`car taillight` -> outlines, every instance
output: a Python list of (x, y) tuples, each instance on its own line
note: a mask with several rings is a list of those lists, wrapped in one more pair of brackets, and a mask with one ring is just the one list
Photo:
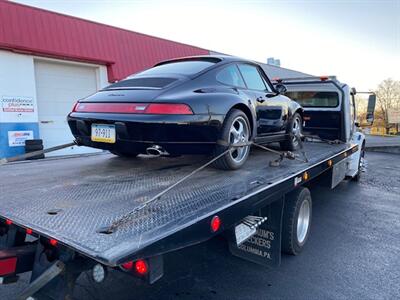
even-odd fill
[(193, 114), (193, 113), (191, 109), (188, 105), (184, 104), (169, 104), (153, 103), (148, 106), (145, 113), (148, 114), (177, 114), (177, 115), (181, 114), (185, 115), (189, 115)]
[(184, 104), (157, 103), (94, 103), (77, 103), (74, 107), (73, 112), (82, 112), (105, 113), (115, 113), (138, 114), (151, 114), (184, 115), (192, 115), (193, 113), (191, 109), (188, 105)]

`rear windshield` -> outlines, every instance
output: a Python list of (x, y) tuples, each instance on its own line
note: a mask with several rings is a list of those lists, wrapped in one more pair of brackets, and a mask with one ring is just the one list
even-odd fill
[(312, 91), (299, 91), (297, 92), (289, 91), (284, 94), (304, 107), (337, 107), (339, 103), (339, 98), (337, 93), (335, 92), (322, 91), (318, 92)]
[(139, 76), (148, 75), (163, 75), (170, 74), (189, 75), (193, 75), (200, 72), (205, 69), (215, 64), (215, 62), (199, 60), (192, 60), (190, 61), (181, 61), (166, 63), (159, 65), (134, 75), (141, 75)]

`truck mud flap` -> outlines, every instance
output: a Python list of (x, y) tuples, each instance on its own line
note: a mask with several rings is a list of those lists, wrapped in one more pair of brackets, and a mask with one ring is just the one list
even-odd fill
[(229, 240), (229, 248), (231, 253), (236, 256), (255, 263), (266, 266), (275, 267), (279, 266), (281, 261), (281, 227), (284, 204), (284, 198), (274, 202), (267, 207), (260, 210), (260, 216), (268, 219), (257, 227), (255, 234), (251, 235), (246, 241), (238, 244), (235, 236), (235, 232), (232, 233)]

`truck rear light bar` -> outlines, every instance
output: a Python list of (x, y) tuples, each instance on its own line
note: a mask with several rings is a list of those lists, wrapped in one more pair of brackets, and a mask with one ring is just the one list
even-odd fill
[(110, 113), (135, 114), (145, 114), (168, 115), (193, 115), (193, 112), (189, 106), (185, 104), (171, 103), (78, 103), (73, 107), (73, 112)]
[(8, 275), (13, 274), (16, 272), (17, 261), (17, 257), (12, 257), (8, 258), (2, 259), (0, 261), (0, 276), (4, 276)]
[(145, 275), (148, 273), (149, 269), (149, 267), (146, 261), (142, 259), (135, 261), (129, 261), (121, 265), (121, 269), (122, 269), (125, 271), (130, 272), (134, 271), (136, 273), (140, 275)]

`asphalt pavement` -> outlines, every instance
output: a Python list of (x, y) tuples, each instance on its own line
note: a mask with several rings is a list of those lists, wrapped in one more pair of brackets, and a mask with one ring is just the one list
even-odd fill
[[(75, 295), (77, 299), (262, 299), (400, 299), (400, 155), (370, 152), (367, 155), (368, 166), (359, 183), (351, 182), (343, 182), (333, 191), (323, 188), (316, 187), (312, 189), (313, 203), (313, 218), (310, 238), (303, 252), (297, 257), (283, 255), (281, 267), (274, 269), (265, 268), (229, 255), (225, 239), (216, 238), (206, 243), (188, 248), (165, 256), (165, 276), (153, 285), (149, 285), (116, 272), (111, 272), (102, 285), (94, 284), (86, 273), (79, 280)], [(26, 286), (28, 278), (26, 274), (17, 285), (0, 286), (0, 299), (14, 299), (17, 292)]]

